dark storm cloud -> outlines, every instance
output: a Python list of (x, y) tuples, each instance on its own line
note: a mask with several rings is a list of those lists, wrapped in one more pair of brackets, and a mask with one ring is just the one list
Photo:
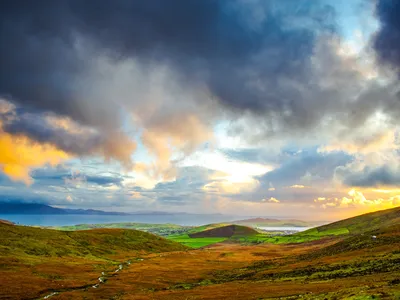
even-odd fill
[(362, 170), (358, 172), (354, 172), (343, 170), (342, 172), (339, 168), (336, 172), (341, 177), (344, 184), (349, 186), (362, 187), (369, 187), (392, 186), (398, 186), (400, 183), (400, 174), (399, 170), (390, 167), (386, 165), (374, 168), (375, 167), (366, 167)]
[[(72, 133), (65, 128), (52, 126), (43, 114), (28, 112), (20, 109), (15, 112), (14, 117), (4, 121), (2, 128), (5, 131), (14, 135), (18, 135), (20, 134), (40, 143), (50, 143), (56, 146), (57, 148), (69, 153), (75, 154), (81, 156), (88, 155), (94, 152), (95, 149), (101, 145), (102, 141), (102, 135), (94, 133), (88, 134), (76, 134)], [(0, 115), (0, 121), (1, 119), (1, 113)]]
[[(85, 60), (76, 53), (76, 38), (68, 1), (52, 1), (42, 0), (37, 2), (29, 1), (2, 1), (0, 5), (0, 42), (2, 46), (0, 52), (0, 63), (2, 67), (0, 73), (0, 94), (4, 97), (12, 99), (31, 108), (53, 111), (62, 115), (68, 115), (79, 121), (100, 126), (111, 119), (106, 116), (113, 114), (113, 110), (94, 105), (90, 107), (93, 113), (89, 114), (85, 111), (87, 103), (85, 99), (79, 99), (77, 92), (79, 88), (78, 77), (85, 65)], [(100, 119), (95, 118), (96, 114)]]
[(400, 72), (400, 17), (399, 19), (400, 11), (400, 1), (394, 0), (377, 0), (376, 14), (381, 26), (375, 37), (374, 43), (374, 47), (381, 62), (382, 62), (389, 67)]
[[(273, 111), (282, 112), (288, 105), (301, 110), (301, 104), (294, 103), (295, 91), (290, 89), (276, 90), (282, 81), (301, 82), (307, 81), (311, 55), (317, 34), (332, 30), (333, 10), (317, 1), (257, 1), (250, 2), (205, 0), (95, 1), (54, 0), (18, 1), (2, 1), (0, 5), (0, 61), (0, 94), (24, 105), (69, 116), (82, 123), (103, 128), (118, 127), (118, 110), (113, 99), (86, 99), (84, 91), (86, 87), (80, 77), (93, 57), (106, 54), (116, 60), (136, 58), (142, 63), (165, 63), (177, 72), (179, 79), (189, 84), (204, 84), (223, 105), (233, 109), (256, 112)], [(81, 45), (90, 45), (81, 52)]]
[[(391, 86), (382, 86), (375, 81), (367, 83), (353, 62), (339, 56), (337, 52), (340, 43), (333, 43), (336, 29), (335, 12), (325, 1), (292, 0), (246, 1), (201, 0), (93, 1), (68, 0), (10, 1), (0, 2), (0, 95), (23, 106), (68, 116), (81, 124), (91, 126), (111, 137), (122, 125), (120, 110), (134, 111), (139, 103), (146, 101), (145, 96), (157, 88), (145, 80), (145, 87), (123, 92), (106, 85), (114, 79), (113, 67), (100, 69), (97, 59), (106, 57), (112, 65), (132, 63), (140, 70), (140, 77), (144, 78), (159, 66), (167, 66), (173, 80), (193, 93), (205, 90), (212, 100), (194, 97), (198, 101), (210, 101), (223, 111), (220, 117), (237, 119), (237, 115), (249, 117), (245, 125), (231, 128), (234, 134), (247, 134), (253, 140), (263, 140), (273, 135), (279, 138), (301, 134), (301, 138), (307, 135), (343, 135), (361, 127), (378, 112), (382, 112), (397, 123), (400, 112), (400, 106)], [(378, 1), (378, 15), (383, 25), (376, 38), (375, 47), (381, 58), (385, 57), (389, 64), (400, 60), (396, 48), (398, 22), (394, 12), (399, 6), (397, 1)], [(162, 98), (163, 114), (154, 119), (168, 119), (168, 113), (183, 103), (169, 102)], [(129, 153), (119, 153), (125, 161), (130, 159)], [(339, 127), (345, 128), (339, 133), (333, 130)], [(31, 136), (47, 137), (37, 132)], [(117, 92), (104, 95), (109, 89)], [(30, 131), (26, 125), (22, 130)], [(174, 100), (177, 95), (171, 92)]]

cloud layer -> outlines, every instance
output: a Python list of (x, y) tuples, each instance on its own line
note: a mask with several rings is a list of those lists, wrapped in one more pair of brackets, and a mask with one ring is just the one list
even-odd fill
[[(69, 189), (87, 187), (87, 195), (93, 195), (95, 188), (103, 190), (108, 200), (117, 195), (123, 200), (163, 202), (175, 205), (190, 197), (225, 207), (228, 200), (251, 205), (280, 205), (317, 199), (340, 199), (324, 206), (339, 207), (351, 187), (367, 188), (399, 185), (398, 144), (400, 47), (400, 5), (397, 1), (379, 0), (358, 8), (360, 14), (378, 20), (379, 27), (367, 36), (355, 27), (353, 37), (343, 35), (343, 24), (338, 23), (340, 11), (328, 1), (194, 0), (102, 1), (55, 0), (29, 1), (19, 0), (0, 2), (0, 144), (1, 148), (0, 167), (10, 178), (28, 183), (50, 179), (35, 172), (48, 164), (55, 166), (75, 159), (90, 160), (100, 158), (120, 174), (99, 176), (91, 173), (59, 178)], [(186, 162), (191, 155), (215, 150), (216, 156), (207, 162)], [(221, 135), (230, 135), (242, 142), (242, 148), (236, 149), (225, 145)], [(73, 204), (80, 197), (70, 192), (61, 199)], [(322, 186), (327, 195), (317, 195), (316, 185)], [(344, 200), (357, 205), (368, 202)], [(219, 126), (228, 123), (221, 134)]]

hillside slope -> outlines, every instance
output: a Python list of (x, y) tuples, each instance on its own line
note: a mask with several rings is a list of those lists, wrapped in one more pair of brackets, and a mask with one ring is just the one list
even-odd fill
[(242, 246), (232, 243), (221, 244), (203, 251), (194, 251), (181, 252), (145, 260), (133, 268), (127, 269), (123, 276), (117, 279), (111, 279), (103, 289), (82, 289), (78, 291), (67, 292), (58, 299), (157, 299), (174, 300), (197, 299), (233, 299), (237, 300), (260, 299), (292, 299), (325, 300), (347, 299), (351, 300), (372, 299), (400, 299), (400, 225), (393, 225), (356, 235), (348, 235), (343, 237), (326, 239), (314, 242), (285, 245), (266, 244), (254, 246)]
[(389, 209), (365, 214), (332, 223), (318, 227), (296, 234), (294, 234), (298, 236), (317, 235), (323, 237), (323, 236), (336, 235), (360, 234), (369, 231), (383, 228), (400, 223), (400, 206), (395, 208)]
[(0, 222), (0, 299), (36, 299), (50, 294), (55, 290), (73, 289), (92, 286), (99, 282), (101, 275), (103, 281), (115, 274), (115, 269), (122, 265), (127, 265), (145, 255), (160, 252), (179, 251), (188, 249), (185, 246), (152, 234), (135, 230), (115, 229), (98, 229), (79, 231), (63, 231), (12, 225)]
[(79, 231), (62, 231), (22, 226), (11, 225), (0, 223), (0, 255), (27, 255), (50, 256), (82, 256), (91, 255), (100, 257), (120, 252), (133, 251), (163, 252), (170, 251), (183, 250), (186, 248), (179, 244), (145, 232), (135, 230), (115, 229), (98, 229)]
[(195, 238), (216, 237), (223, 237), (244, 236), (248, 236), (257, 235), (258, 233), (257, 231), (249, 227), (238, 225), (228, 225), (226, 226), (218, 227), (198, 232), (190, 233), (189, 234), (190, 238)]

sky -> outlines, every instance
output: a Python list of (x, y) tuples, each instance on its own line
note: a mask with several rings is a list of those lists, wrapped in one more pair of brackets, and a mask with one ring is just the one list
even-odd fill
[(0, 3), (0, 181), (0, 200), (44, 203), (59, 207), (90, 208), (121, 212), (156, 211), (290, 217), (317, 220), (333, 220), (400, 205), (400, 138), (399, 134), (400, 106), (399, 80), (400, 70), (400, 1), (392, 0), (150, 0), (81, 1), (77, 0), (5, 0)]

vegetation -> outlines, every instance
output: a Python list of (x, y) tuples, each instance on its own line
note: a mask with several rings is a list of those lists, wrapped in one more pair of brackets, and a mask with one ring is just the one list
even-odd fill
[[(388, 226), (357, 236), (333, 236), (329, 239), (306, 243), (290, 244), (265, 244), (254, 246), (239, 246), (235, 244), (224, 244), (206, 249), (169, 253), (164, 256), (148, 257), (133, 269), (128, 269), (118, 280), (110, 279), (106, 288), (97, 290), (93, 289), (65, 292), (62, 299), (198, 299), (331, 299), (399, 299), (400, 283), (398, 276), (400, 269), (400, 226)], [(372, 239), (371, 235), (376, 235), (377, 239)]]
[(123, 261), (136, 258), (149, 253), (157, 253), (171, 251), (182, 251), (188, 249), (183, 245), (143, 231), (119, 229), (97, 229), (82, 231), (61, 231), (0, 223), (0, 298), (21, 299), (38, 297), (46, 289), (59, 289), (65, 286), (75, 287), (84, 286), (91, 282), (96, 282), (99, 275), (102, 271), (109, 271), (113, 269)]
[[(122, 229), (97, 229), (81, 231), (60, 231), (0, 224), (0, 298), (11, 299), (32, 299), (52, 294), (51, 300), (72, 299), (249, 299), (377, 299), (400, 299), (400, 225), (398, 221), (399, 208), (361, 216), (287, 236), (270, 236), (258, 233), (247, 227), (231, 225), (222, 226), (213, 224), (191, 229), (188, 233), (169, 236), (169, 241), (148, 233)], [(214, 235), (228, 232), (232, 235), (219, 237)], [(118, 274), (115, 269), (119, 265), (124, 266)], [(105, 283), (97, 286), (99, 276)], [(202, 249), (189, 249), (183, 245)]]
[(200, 231), (188, 233), (191, 238), (195, 238), (218, 237), (224, 237), (228, 238), (233, 237), (238, 237), (253, 236), (258, 234), (259, 233), (255, 230), (249, 227), (238, 225), (226, 225)]
[(194, 227), (190, 226), (182, 226), (174, 224), (157, 224), (139, 223), (135, 223), (125, 222), (123, 223), (116, 223), (94, 224), (82, 224), (69, 226), (51, 227), (51, 229), (54, 229), (67, 231), (86, 230), (90, 229), (109, 228), (132, 229), (148, 232), (158, 235), (163, 236), (182, 234), (189, 231)]
[(173, 241), (181, 243), (186, 246), (193, 248), (199, 248), (226, 241), (237, 242), (241, 243), (248, 242), (247, 238), (254, 239), (257, 235), (260, 239), (263, 235), (259, 233), (255, 230), (251, 228), (243, 226), (237, 225), (226, 225), (222, 223), (217, 224), (211, 224), (198, 227), (191, 229), (188, 234), (176, 235), (168, 236), (167, 238)]
[(168, 239), (172, 241), (177, 242), (189, 247), (194, 248), (199, 248), (218, 243), (225, 241), (228, 238), (222, 237), (211, 237), (197, 238), (193, 238), (186, 234), (182, 234), (184, 235), (169, 236)]
[(264, 238), (263, 241), (277, 244), (294, 243), (300, 243), (309, 242), (322, 239), (337, 237), (344, 237), (364, 234), (369, 231), (376, 229), (384, 228), (392, 225), (400, 223), (400, 207), (366, 214), (314, 228), (301, 232), (290, 235), (282, 236), (272, 236)]
[[(400, 207), (390, 209), (369, 213), (336, 222), (322, 226), (317, 228), (319, 235), (329, 235), (333, 232), (337, 232), (339, 234), (359, 234), (376, 229), (400, 223)], [(303, 233), (307, 234), (307, 230)]]
[(101, 257), (123, 251), (140, 251), (142, 250), (156, 252), (183, 250), (185, 247), (173, 242), (157, 236), (144, 232), (135, 230), (113, 229), (100, 229), (80, 231), (60, 231), (23, 226), (17, 226), (0, 224), (0, 233), (1, 237), (0, 246), (0, 255), (26, 255), (49, 256), (92, 256)]

